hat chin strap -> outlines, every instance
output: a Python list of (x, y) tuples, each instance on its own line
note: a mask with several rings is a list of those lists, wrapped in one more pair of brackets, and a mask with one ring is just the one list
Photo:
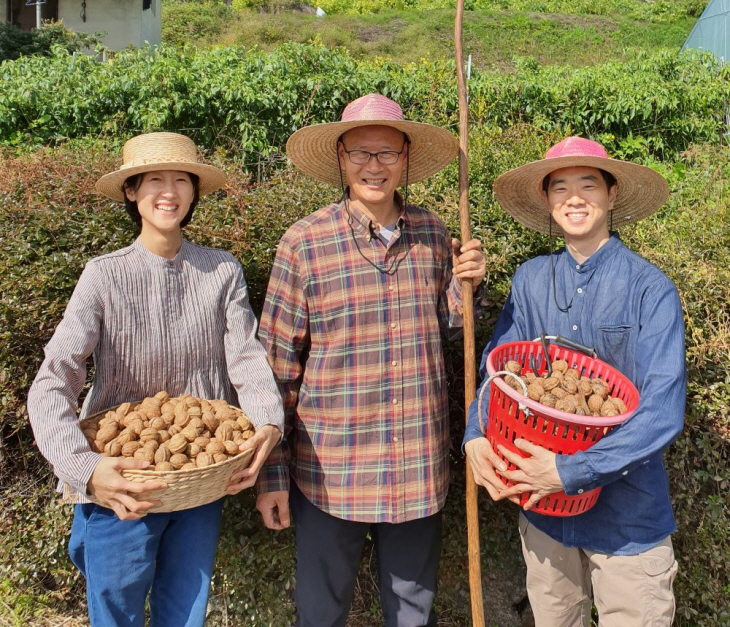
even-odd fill
[(551, 214), (549, 214), (549, 234), (548, 232), (549, 240), (549, 254), (551, 262), (551, 269), (553, 294), (553, 298), (556, 306), (561, 312), (566, 313), (571, 309), (573, 303), (573, 299), (568, 303), (566, 307), (562, 307), (558, 302), (557, 298), (556, 281), (556, 272), (553, 248), (552, 229), (553, 220)]

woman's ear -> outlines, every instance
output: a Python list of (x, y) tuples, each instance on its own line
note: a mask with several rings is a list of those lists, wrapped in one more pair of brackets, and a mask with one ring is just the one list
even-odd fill
[(136, 202), (136, 192), (128, 186), (125, 184), (123, 189), (126, 197), (130, 202)]

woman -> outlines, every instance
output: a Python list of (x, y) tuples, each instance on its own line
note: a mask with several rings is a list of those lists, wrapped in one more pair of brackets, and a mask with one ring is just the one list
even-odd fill
[[(52, 464), (65, 497), (76, 504), (69, 549), (72, 560), (86, 578), (91, 625), (144, 625), (144, 608), (148, 593), (153, 627), (203, 625), (220, 524), (222, 500), (200, 507), (173, 513), (144, 514), (157, 503), (146, 499), (145, 493), (165, 486), (157, 482), (135, 483), (123, 478), (122, 470), (146, 468), (149, 463), (135, 459), (103, 457), (90, 449), (77, 423), (84, 418), (127, 401), (138, 400), (164, 390), (174, 397), (186, 393), (206, 399), (223, 399), (242, 408), (258, 430), (240, 449), (255, 448), (251, 466), (233, 476), (227, 490), (230, 495), (252, 485), (265, 458), (280, 439), (283, 423), (282, 401), (264, 353), (256, 337), (256, 319), (250, 308), (242, 268), (230, 253), (194, 245), (183, 238), (182, 229), (191, 221), (199, 196), (219, 189), (226, 181), (220, 169), (198, 163), (195, 145), (189, 138), (169, 132), (136, 136), (124, 145), (122, 167), (97, 181), (97, 190), (113, 199), (123, 201), (131, 218), (140, 228), (140, 235), (131, 246), (91, 260), (85, 267), (61, 321), (45, 351), (45, 359), (29, 393), (28, 410), (39, 449)], [(78, 398), (86, 379), (86, 359), (93, 354), (95, 369), (93, 384), (77, 416)]]

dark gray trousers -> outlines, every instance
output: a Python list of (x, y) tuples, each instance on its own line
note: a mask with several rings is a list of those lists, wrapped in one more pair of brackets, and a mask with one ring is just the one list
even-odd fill
[(350, 609), (362, 551), (367, 534), (371, 531), (377, 555), (380, 595), (385, 627), (436, 627), (436, 618), (432, 608), (435, 593), (439, 557), (441, 549), (441, 512), (429, 517), (399, 524), (381, 523), (365, 523), (342, 520), (320, 510), (308, 501), (292, 481), (290, 496), (290, 505), (295, 524), (297, 557), (296, 582), (297, 627), (344, 627)]

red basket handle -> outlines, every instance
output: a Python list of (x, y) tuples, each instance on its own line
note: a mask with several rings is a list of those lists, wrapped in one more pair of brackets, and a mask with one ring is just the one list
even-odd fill
[[(594, 348), (591, 348), (579, 343), (560, 336), (555, 336), (547, 335), (543, 337), (547, 340), (551, 340), (558, 344), (562, 344), (568, 347), (588, 355), (593, 358), (599, 358)], [(541, 341), (541, 336), (533, 340), (534, 342)]]
[[(478, 400), (478, 418), (481, 431), (486, 434), (486, 430), (482, 421), (483, 396), (485, 392), (489, 387), (493, 379), (501, 375), (507, 375), (516, 379), (522, 385), (524, 396), (528, 396), (527, 386), (521, 378), (514, 373), (502, 370), (495, 373), (488, 378), (485, 384), (481, 388)], [(521, 403), (518, 403), (518, 407), (526, 416), (533, 415), (529, 408)]]

